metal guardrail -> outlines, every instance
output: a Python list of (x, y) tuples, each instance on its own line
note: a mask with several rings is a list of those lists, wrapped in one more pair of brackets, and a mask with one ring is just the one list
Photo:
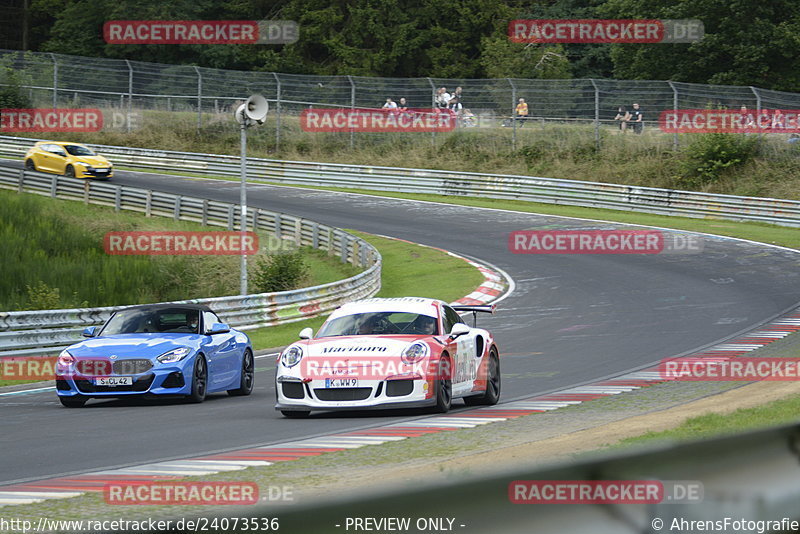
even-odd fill
[[(247, 226), (253, 230), (269, 232), (280, 239), (289, 239), (299, 246), (310, 246), (339, 256), (342, 261), (362, 266), (366, 270), (353, 277), (322, 285), (290, 291), (188, 300), (179, 302), (207, 304), (233, 327), (245, 330), (297, 321), (333, 310), (345, 302), (373, 296), (381, 287), (381, 255), (371, 244), (339, 229), (290, 215), (258, 209), (251, 209)], [(117, 210), (137, 211), (150, 216), (162, 216), (232, 229), (240, 229), (240, 213), (238, 205), (117, 185), (112, 183), (96, 182), (0, 167), (0, 188), (113, 207)], [(49, 355), (79, 340), (83, 328), (103, 323), (117, 307), (31, 311), (0, 312), (0, 357)]]
[[(292, 185), (356, 188), (408, 193), (425, 193), (454, 196), (466, 196), (623, 210), (687, 217), (765, 222), (778, 225), (800, 227), (800, 201), (715, 194), (656, 188), (537, 177), (324, 163), (290, 161), (250, 158), (248, 162), (249, 179)], [(111, 157), (117, 165), (147, 170), (186, 171), (211, 176), (235, 176), (240, 172), (237, 156), (166, 151), (98, 145), (91, 146)], [(21, 157), (36, 139), (0, 136), (0, 156)]]
[[(496, 465), (491, 475), (465, 477), (449, 476), (447, 481), (425, 484), (422, 479), (407, 483), (401, 489), (353, 490), (330, 495), (309, 503), (308, 499), (293, 505), (258, 505), (244, 512), (251, 517), (279, 517), (281, 532), (341, 533), (353, 518), (410, 518), (411, 528), (398, 531), (444, 531), (472, 533), (497, 532), (508, 534), (568, 532), (594, 534), (638, 534), (652, 532), (788, 532), (797, 530), (787, 526), (785, 521), (800, 520), (800, 424), (687, 443), (653, 444), (642, 450), (607, 453), (600, 458), (571, 460), (568, 464), (540, 467), (517, 467), (510, 471)], [(644, 504), (546, 504), (512, 503), (517, 481), (661, 481), (666, 489), (663, 502)], [(416, 521), (428, 518), (453, 520), (452, 528), (415, 529)], [(703, 489), (682, 496), (673, 483), (684, 490), (688, 487)], [(562, 500), (571, 496), (568, 490), (559, 495)], [(700, 527), (688, 526), (689, 522), (701, 523)], [(542, 491), (543, 498), (556, 494)]]

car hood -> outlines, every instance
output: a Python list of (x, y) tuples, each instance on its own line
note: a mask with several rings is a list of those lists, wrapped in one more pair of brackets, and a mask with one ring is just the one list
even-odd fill
[(115, 355), (119, 359), (145, 358), (151, 359), (179, 347), (189, 347), (196, 350), (204, 336), (193, 334), (180, 334), (140, 333), (138, 334), (123, 334), (91, 338), (71, 346), (67, 350), (75, 358), (107, 358)]
[(110, 165), (110, 163), (107, 159), (102, 156), (74, 156), (76, 162), (81, 162), (86, 163), (92, 166), (99, 166), (101, 167)]
[(330, 337), (310, 340), (304, 348), (308, 351), (308, 355), (314, 357), (335, 357), (339, 356), (346, 357), (356, 356), (361, 357), (397, 357), (412, 343), (416, 341), (429, 341), (434, 339), (430, 336), (408, 335), (400, 335), (396, 336), (352, 336)]

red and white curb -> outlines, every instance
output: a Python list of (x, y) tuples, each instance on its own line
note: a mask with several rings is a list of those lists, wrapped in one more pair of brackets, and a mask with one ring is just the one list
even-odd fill
[[(668, 381), (659, 373), (657, 365), (615, 378), (491, 407), (475, 409), (455, 414), (444, 414), (411, 421), (331, 435), (186, 459), (166, 461), (72, 476), (61, 477), (0, 487), (0, 506), (38, 503), (50, 499), (68, 498), (92, 492), (102, 492), (107, 483), (144, 483), (179, 479), (191, 476), (203, 476), (272, 465), (277, 463), (402, 440), (414, 437), (469, 428), (538, 413), (542, 413), (640, 389)], [(693, 354), (690, 358), (707, 359), (730, 359), (753, 351), (800, 331), (800, 308), (792, 313), (737, 338)]]

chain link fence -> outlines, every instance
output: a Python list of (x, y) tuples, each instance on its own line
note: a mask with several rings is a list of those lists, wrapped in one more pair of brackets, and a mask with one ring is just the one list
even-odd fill
[[(800, 94), (768, 90), (749, 86), (706, 85), (665, 81), (586, 79), (547, 80), (523, 79), (382, 78), (376, 77), (299, 75), (252, 71), (240, 71), (44, 53), (0, 50), (0, 86), (9, 84), (9, 72), (14, 72), (16, 80), (37, 107), (94, 107), (117, 110), (129, 116), (122, 128), (131, 130), (130, 112), (152, 110), (195, 114), (198, 128), (226, 117), (250, 94), (261, 93), (271, 104), (270, 126), (274, 127), (276, 147), (280, 148), (281, 136), (298, 131), (297, 116), (305, 108), (380, 108), (388, 96), (397, 101), (405, 97), (409, 108), (426, 108), (434, 105), (437, 88), (445, 87), (451, 92), (457, 87), (463, 88), (461, 102), (475, 117), (474, 125), (480, 127), (507, 127), (509, 144), (517, 146), (517, 129), (553, 123), (582, 125), (588, 135), (593, 134), (599, 149), (602, 129), (616, 129), (615, 116), (619, 107), (639, 103), (644, 113), (646, 129), (657, 129), (658, 114), (664, 110), (702, 108), (738, 108), (743, 105), (759, 113), (763, 109), (800, 109)], [(528, 102), (529, 116), (525, 121), (510, 120), (520, 97)], [(345, 132), (350, 138), (350, 147), (354, 145), (354, 134)], [(671, 139), (677, 148), (678, 135)]]

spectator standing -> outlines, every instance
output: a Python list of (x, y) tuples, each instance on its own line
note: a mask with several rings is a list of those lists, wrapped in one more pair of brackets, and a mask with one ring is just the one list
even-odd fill
[(457, 114), (461, 114), (460, 113), (463, 108), (461, 100), (462, 93), (462, 89), (459, 85), (451, 96), (448, 107)]
[(750, 133), (750, 131), (755, 129), (755, 120), (753, 114), (749, 113), (748, 109), (745, 104), (740, 107), (741, 123), (745, 133)]
[(447, 92), (446, 87), (441, 87), (438, 92), (438, 96), (436, 102), (438, 108), (443, 109), (447, 109), (452, 96)]
[(627, 110), (625, 106), (619, 106), (617, 114), (614, 118), (614, 120), (618, 121), (620, 131), (624, 132), (626, 130), (628, 121), (631, 119), (631, 114)]
[(398, 111), (403, 112), (407, 112), (408, 110), (408, 104), (405, 98), (401, 97), (398, 106)]
[(636, 134), (641, 134), (643, 130), (643, 122), (644, 120), (643, 113), (638, 103), (633, 103), (633, 109), (630, 114), (630, 118), (629, 122), (633, 123), (633, 129)]
[(385, 103), (382, 108), (390, 111), (397, 110), (398, 106), (397, 105), (391, 98), (387, 98)]
[[(515, 119), (519, 121), (525, 121), (528, 117), (528, 106), (524, 98), (519, 98), (518, 103), (515, 109)], [(520, 126), (522, 126), (523, 122)]]
[(771, 130), (783, 130), (785, 127), (785, 116), (780, 109), (776, 109), (773, 115), (771, 125)]

